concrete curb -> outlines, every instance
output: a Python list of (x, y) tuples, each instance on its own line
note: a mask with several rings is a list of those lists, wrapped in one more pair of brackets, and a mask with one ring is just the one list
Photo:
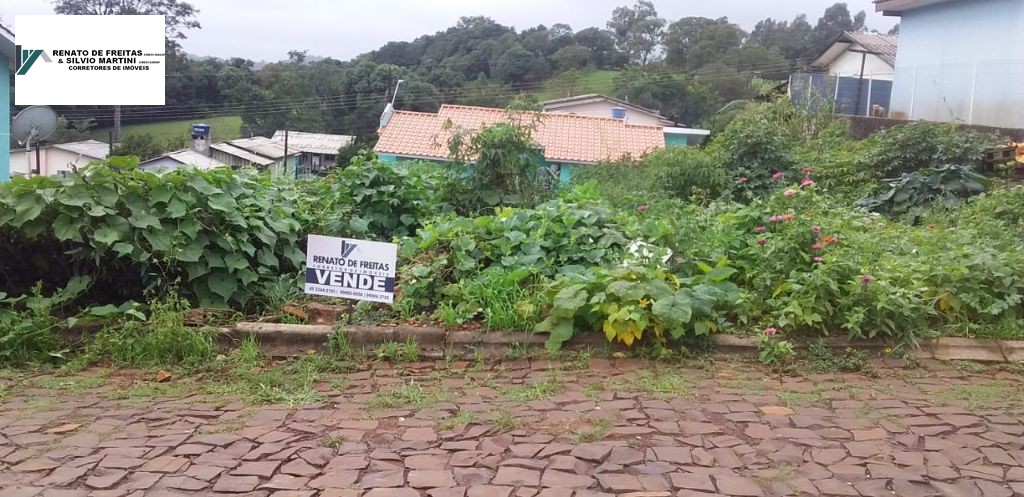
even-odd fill
[[(387, 342), (417, 341), (423, 358), (435, 359), (448, 358), (481, 358), (498, 360), (543, 350), (547, 335), (518, 332), (491, 332), (460, 330), (450, 331), (434, 326), (376, 326), (363, 325), (343, 327), (353, 349), (372, 350)], [(243, 322), (230, 329), (222, 330), (222, 344), (230, 345), (249, 335), (256, 337), (265, 353), (273, 357), (285, 357), (306, 354), (311, 351), (322, 352), (333, 330), (333, 326)], [(1009, 362), (1024, 361), (1024, 341), (1006, 341), (949, 337), (922, 341), (919, 348), (911, 352), (917, 357), (944, 360), (965, 360), (981, 362)], [(758, 338), (729, 335), (712, 335), (716, 354), (754, 356), (758, 353)], [(619, 344), (609, 344), (601, 334), (593, 333), (572, 338), (562, 349), (570, 351), (590, 350), (625, 351), (629, 349)], [(852, 342), (838, 337), (824, 337), (821, 342), (834, 350), (850, 347), (881, 356), (886, 349), (894, 345), (890, 342), (879, 339)], [(797, 349), (805, 347), (797, 343)]]

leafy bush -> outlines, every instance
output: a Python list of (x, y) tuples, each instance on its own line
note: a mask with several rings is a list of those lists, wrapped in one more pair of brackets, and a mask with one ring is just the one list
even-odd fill
[[(797, 139), (784, 126), (780, 126), (768, 107), (757, 107), (753, 111), (742, 114), (732, 121), (721, 134), (715, 136), (709, 149), (718, 156), (723, 168), (731, 177), (733, 190), (738, 198), (748, 200), (765, 195), (780, 178), (794, 179), (798, 168), (796, 153)], [(782, 176), (775, 175), (782, 172)]]
[(348, 168), (335, 170), (327, 179), (313, 183), (314, 189), (308, 198), (311, 223), (308, 232), (334, 236), (349, 236), (387, 241), (415, 233), (425, 218), (436, 214), (437, 204), (433, 195), (439, 181), (439, 177), (435, 167), (423, 167), (388, 164), (356, 155)]
[(185, 325), (185, 317), (189, 307), (187, 302), (171, 295), (164, 301), (150, 301), (148, 319), (129, 319), (117, 325), (105, 328), (92, 339), (84, 354), (86, 362), (108, 360), (114, 364), (141, 367), (165, 367), (177, 365), (198, 366), (213, 359), (217, 352), (217, 346), (212, 332), (207, 329), (190, 328)]
[(658, 170), (663, 189), (676, 198), (689, 201), (714, 200), (723, 195), (729, 189), (729, 177), (712, 156), (700, 149), (689, 147), (675, 147), (657, 151), (647, 156), (639, 166)]
[(971, 167), (951, 165), (944, 165), (904, 174), (894, 180), (886, 180), (886, 187), (879, 194), (860, 199), (856, 205), (871, 211), (905, 219), (914, 222), (921, 213), (935, 203), (941, 203), (950, 208), (958, 208), (962, 203), (962, 199), (979, 194), (985, 191), (988, 181), (985, 177), (977, 173)]
[(63, 286), (75, 275), (89, 275), (93, 282), (92, 295), (96, 300), (117, 303), (140, 297), (146, 289), (159, 293), (176, 284), (204, 308), (247, 304), (258, 285), (299, 269), (305, 258), (298, 246), (300, 225), (294, 207), (297, 195), (289, 185), (272, 182), (268, 177), (245, 171), (181, 169), (159, 173), (139, 171), (135, 159), (115, 158), (64, 179), (48, 177), (16, 178), (0, 188), (0, 290), (20, 294), (40, 280), (46, 289)]
[(913, 123), (897, 126), (881, 131), (875, 135), (876, 146), (864, 156), (863, 161), (883, 176), (891, 178), (928, 168), (948, 164), (957, 164), (976, 167), (980, 166), (983, 152), (1000, 141), (995, 135), (963, 130), (952, 124), (919, 121)]
[(513, 206), (532, 207), (544, 194), (543, 183), (553, 181), (550, 170), (544, 167), (543, 153), (533, 140), (532, 136), (541, 114), (509, 110), (508, 122), (488, 126), (474, 133), (457, 129), (448, 142), (451, 160), (448, 166), (449, 174), (444, 187), (444, 197), (462, 213), (471, 213), (485, 211), (500, 206)]
[(601, 208), (587, 209), (557, 200), (545, 203), (534, 209), (499, 208), (495, 214), (475, 218), (455, 217), (439, 218), (428, 224), (413, 237), (404, 240), (400, 247), (400, 281), (403, 298), (410, 299), (421, 307), (436, 303), (441, 295), (454, 291), (451, 285), (474, 278), (487, 268), (497, 267), (509, 272), (526, 267), (541, 276), (552, 276), (573, 266), (596, 265), (620, 259), (627, 242), (619, 227), (612, 222), (609, 211)]
[(40, 285), (36, 286), (30, 295), (10, 298), (4, 293), (0, 291), (0, 361), (0, 365), (16, 365), (52, 362), (56, 359), (62, 359), (67, 347), (60, 339), (55, 331), (67, 325), (67, 321), (54, 316), (54, 312), (59, 310), (73, 301), (88, 288), (89, 281), (88, 277), (77, 277), (68, 281), (68, 285), (49, 296), (44, 296)]
[(602, 330), (609, 342), (616, 340), (630, 346), (646, 337), (654, 341), (706, 335), (727, 326), (725, 315), (740, 298), (739, 289), (727, 279), (736, 271), (724, 265), (724, 261), (718, 267), (702, 266), (704, 274), (698, 277), (681, 280), (662, 268), (653, 266), (595, 267), (561, 277), (554, 285), (550, 314), (537, 327), (537, 331), (551, 333), (546, 347), (553, 352), (573, 336), (578, 324), (585, 330)]

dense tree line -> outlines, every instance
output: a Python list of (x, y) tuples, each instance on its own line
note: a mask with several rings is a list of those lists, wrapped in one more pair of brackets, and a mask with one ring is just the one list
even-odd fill
[[(787, 20), (763, 19), (748, 33), (726, 18), (687, 17), (672, 21), (661, 18), (650, 0), (614, 9), (606, 26), (575, 30), (568, 24), (541, 25), (518, 31), (486, 17), (462, 17), (454, 27), (410, 41), (392, 42), (346, 62), (330, 58), (311, 60), (303, 50), (290, 51), (288, 59), (257, 68), (253, 60), (196, 58), (184, 54), (177, 42), (186, 36), (181, 30), (198, 28), (198, 11), (180, 0), (132, 0), (118, 3), (122, 10), (95, 12), (96, 6), (110, 3), (96, 0), (55, 0), (55, 11), (70, 14), (164, 13), (168, 15), (167, 102), (165, 108), (127, 107), (122, 111), (127, 122), (181, 119), (216, 114), (240, 114), (247, 129), (255, 134), (268, 134), (281, 128), (363, 135), (376, 130), (378, 117), (398, 79), (405, 80), (396, 104), (399, 109), (432, 111), (444, 102), (499, 106), (543, 85), (570, 93), (574, 82), (589, 70), (619, 70), (613, 84), (601, 92), (660, 110), (680, 122), (699, 123), (728, 101), (751, 98), (771, 81), (785, 79), (791, 71), (805, 65), (844, 30), (864, 30), (865, 12), (852, 15), (844, 2), (829, 6), (813, 26), (805, 14)], [(75, 107), (62, 110), (70, 122), (93, 116), (99, 126), (109, 125), (110, 108)]]

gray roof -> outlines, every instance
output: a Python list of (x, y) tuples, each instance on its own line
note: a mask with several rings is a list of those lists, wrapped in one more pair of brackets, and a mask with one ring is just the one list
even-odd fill
[[(355, 140), (355, 136), (302, 132), (288, 130), (288, 145), (289, 151), (293, 150), (308, 153), (333, 155), (337, 154), (339, 150), (352, 144)], [(271, 140), (283, 145), (284, 143), (284, 131), (278, 130), (274, 134)]]
[[(284, 155), (284, 145), (269, 138), (256, 136), (256, 137), (239, 139), (228, 141), (229, 144), (270, 159), (281, 159)], [(299, 151), (293, 150), (289, 147), (288, 156), (296, 155)]]
[(898, 48), (898, 36), (864, 32), (853, 32), (847, 31), (839, 35), (828, 48), (811, 63), (811, 67), (826, 67), (840, 55), (847, 50), (856, 45), (876, 56), (889, 65), (894, 67)]
[(183, 149), (178, 151), (169, 153), (156, 158), (141, 162), (139, 167), (144, 170), (163, 169), (178, 169), (170, 161), (177, 163), (182, 167), (194, 167), (203, 170), (222, 167), (230, 167), (230, 166), (214, 159), (201, 154), (190, 149)]
[(229, 155), (237, 157), (254, 164), (261, 166), (266, 166), (274, 163), (275, 160), (258, 155), (241, 148), (234, 146), (229, 143), (216, 143), (210, 145), (211, 148)]
[(931, 5), (953, 1), (966, 1), (964, 0), (874, 0), (876, 12), (881, 12), (887, 16), (899, 16), (903, 11), (911, 10)]
[(94, 140), (86, 140), (82, 141), (56, 144), (53, 147), (95, 159), (103, 159), (108, 156), (110, 148), (109, 144)]

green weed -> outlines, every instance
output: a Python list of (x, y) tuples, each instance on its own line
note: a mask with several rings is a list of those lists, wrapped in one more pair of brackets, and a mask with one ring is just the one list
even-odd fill
[(601, 419), (596, 421), (591, 429), (586, 431), (576, 433), (572, 436), (577, 444), (588, 443), (604, 439), (613, 425), (611, 421), (606, 419)]
[(384, 343), (376, 350), (376, 356), (378, 360), (384, 360), (394, 362), (416, 362), (419, 358), (419, 346), (417, 342), (410, 338), (405, 342), (401, 343), (390, 341)]
[(559, 393), (561, 389), (561, 385), (552, 379), (547, 379), (542, 381), (538, 381), (530, 385), (511, 388), (505, 391), (505, 395), (511, 400), (521, 403), (546, 399)]

